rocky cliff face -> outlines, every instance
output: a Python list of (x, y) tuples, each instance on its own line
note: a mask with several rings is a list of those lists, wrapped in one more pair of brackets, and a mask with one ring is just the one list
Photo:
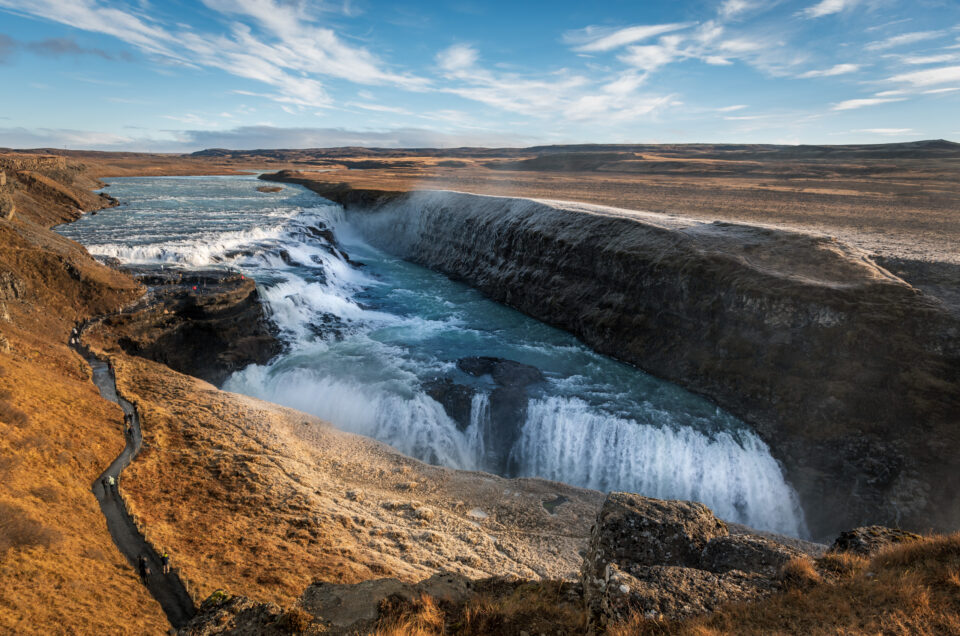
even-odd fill
[(118, 344), (128, 353), (163, 363), (175, 370), (218, 384), (222, 382), (233, 372), (253, 363), (265, 363), (280, 351), (280, 343), (266, 321), (254, 281), (241, 275), (216, 271), (200, 271), (182, 272), (154, 269), (133, 269), (136, 279), (149, 288), (148, 298), (135, 310), (107, 319), (105, 323)]
[[(574, 333), (596, 349), (701, 393), (752, 424), (768, 442), (801, 497), (811, 531), (818, 537), (868, 523), (898, 524), (918, 529), (954, 527), (960, 517), (960, 504), (954, 496), (960, 464), (955, 453), (960, 432), (960, 324), (935, 298), (929, 297), (870, 261), (864, 254), (831, 239), (766, 228), (721, 223), (705, 224), (609, 208), (443, 192), (390, 193), (303, 182), (321, 195), (344, 205), (367, 238), (394, 253), (469, 283), (499, 301)], [(279, 175), (278, 180), (298, 181), (296, 175)]]

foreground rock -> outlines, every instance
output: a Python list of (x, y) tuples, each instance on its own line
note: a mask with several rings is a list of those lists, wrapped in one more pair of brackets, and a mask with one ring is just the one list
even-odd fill
[(811, 531), (823, 538), (849, 527), (873, 523), (899, 524), (911, 529), (952, 529), (960, 519), (960, 500), (956, 496), (960, 463), (960, 322), (945, 306), (870, 261), (864, 253), (827, 238), (767, 228), (723, 223), (706, 224), (672, 217), (594, 206), (439, 192), (383, 192), (315, 182), (290, 172), (268, 178), (300, 183), (347, 207), (353, 222), (383, 248), (475, 286), (494, 299), (576, 334), (591, 346), (700, 393), (752, 424), (773, 450), (801, 498)]
[(842, 532), (830, 548), (831, 552), (849, 553), (861, 556), (870, 556), (887, 547), (917, 541), (921, 539), (919, 535), (901, 530), (879, 526), (871, 526), (858, 528), (848, 531)]
[(753, 601), (779, 590), (778, 573), (782, 566), (802, 552), (759, 536), (730, 536), (726, 525), (702, 504), (680, 501), (664, 501), (627, 493), (611, 493), (601, 508), (581, 570), (581, 583), (590, 619), (597, 627), (628, 619), (633, 612), (640, 612), (649, 618), (684, 618), (712, 611), (725, 603)]
[(108, 319), (105, 324), (115, 334), (118, 343), (126, 352), (160, 362), (178, 371), (219, 384), (233, 372), (253, 363), (265, 363), (280, 351), (281, 344), (266, 321), (254, 281), (238, 274), (219, 271), (193, 272), (142, 268), (130, 270), (150, 291), (147, 301), (138, 309)]

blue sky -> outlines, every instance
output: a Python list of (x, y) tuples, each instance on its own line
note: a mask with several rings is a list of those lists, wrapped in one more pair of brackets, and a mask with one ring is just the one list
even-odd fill
[(185, 151), (208, 147), (431, 146), (659, 142), (870, 143), (937, 138), (960, 140), (960, 5), (956, 0), (738, 0), (487, 2), (412, 3), (357, 0), (326, 2), (283, 0), (0, 0), (0, 146)]

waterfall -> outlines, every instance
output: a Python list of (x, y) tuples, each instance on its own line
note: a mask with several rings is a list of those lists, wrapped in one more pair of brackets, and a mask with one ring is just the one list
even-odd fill
[(552, 397), (531, 401), (519, 441), (512, 452), (524, 475), (542, 477), (604, 491), (616, 490), (633, 492), (656, 498), (699, 501), (711, 507), (719, 518), (795, 536), (805, 534), (799, 504), (764, 442), (749, 430), (723, 431), (708, 435), (688, 427), (653, 426), (623, 419), (597, 411), (581, 400), (574, 398)]

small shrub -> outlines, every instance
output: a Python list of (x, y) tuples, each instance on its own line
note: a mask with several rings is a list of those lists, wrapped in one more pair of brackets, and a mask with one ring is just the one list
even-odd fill
[(845, 578), (851, 576), (864, 568), (868, 563), (867, 559), (860, 556), (848, 553), (829, 552), (815, 561), (817, 569), (824, 573), (832, 575), (839, 578)]
[(12, 426), (19, 428), (25, 427), (29, 422), (29, 418), (27, 414), (5, 401), (0, 401), (0, 421)]
[(806, 556), (792, 558), (780, 571), (780, 579), (785, 589), (796, 589), (801, 590), (808, 589), (816, 585), (822, 581), (820, 574), (817, 571), (812, 560)]
[(233, 597), (223, 589), (217, 589), (212, 593), (202, 602), (201, 607), (202, 609), (206, 609), (224, 604), (230, 600)]
[(31, 517), (22, 509), (9, 503), (0, 502), (0, 556), (13, 548), (27, 548), (37, 546), (48, 548), (60, 539), (60, 533), (53, 529), (49, 528)]
[(430, 636), (443, 634), (446, 620), (445, 614), (439, 607), (434, 599), (422, 594), (418, 599), (411, 601), (396, 596), (388, 598), (381, 602), (379, 612), (381, 618), (377, 625), (376, 636)]
[(293, 607), (282, 614), (277, 621), (277, 628), (288, 633), (297, 634), (305, 632), (309, 627), (313, 621), (313, 616), (301, 608), (297, 607)]
[(34, 496), (46, 503), (54, 503), (60, 500), (60, 491), (56, 488), (49, 484), (45, 484), (32, 487), (29, 492)]

